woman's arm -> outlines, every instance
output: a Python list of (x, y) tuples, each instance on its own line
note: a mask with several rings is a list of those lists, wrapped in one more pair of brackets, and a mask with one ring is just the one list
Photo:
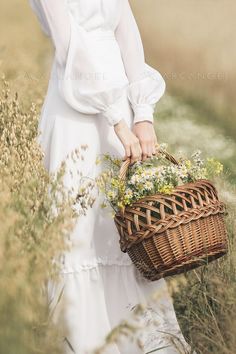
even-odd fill
[(146, 120), (153, 123), (153, 114), (155, 106), (157, 102), (165, 92), (165, 81), (159, 72), (147, 64), (145, 62), (144, 50), (140, 33), (128, 0), (123, 0), (123, 6), (119, 24), (116, 29), (115, 33), (121, 52), (127, 76), (130, 82), (128, 96), (134, 111), (134, 123)]
[(102, 85), (95, 81), (88, 86), (84, 86), (79, 79), (82, 67), (85, 73), (96, 69), (96, 59), (86, 51), (87, 42), (86, 31), (78, 26), (74, 26), (73, 20), (71, 17), (65, 0), (29, 0), (31, 7), (36, 14), (43, 30), (52, 39), (55, 49), (57, 62), (60, 67), (59, 72), (60, 76), (59, 83), (59, 90), (64, 100), (77, 111), (90, 114), (102, 113), (110, 125), (114, 127), (115, 132), (123, 145), (125, 150), (126, 156), (131, 156), (131, 163), (141, 158), (141, 149), (138, 138), (131, 132), (122, 116), (119, 101), (125, 91), (125, 86), (117, 86), (107, 87), (106, 83)]
[[(108, 84), (101, 78), (96, 78), (92, 73), (96, 74), (97, 68), (96, 57), (91, 54), (90, 41), (89, 36), (86, 31), (82, 27), (75, 23), (70, 11), (66, 0), (29, 0), (31, 6), (38, 18), (44, 31), (50, 36), (54, 45), (56, 54), (56, 60), (59, 65), (58, 72), (58, 79), (59, 91), (65, 101), (77, 111), (87, 114), (96, 114), (101, 113), (106, 119), (109, 124), (113, 126), (123, 119), (119, 103), (127, 84), (119, 85), (115, 83)], [(91, 73), (91, 79), (87, 81), (85, 73)]]
[(140, 33), (128, 0), (123, 0), (123, 6), (120, 21), (116, 29), (115, 34), (120, 47), (121, 53), (127, 76), (129, 80), (128, 97), (134, 112), (133, 128), (132, 131), (138, 139), (140, 143), (142, 158), (144, 160), (152, 155), (156, 150), (157, 138), (153, 123), (153, 115), (156, 104), (165, 92), (165, 81), (159, 72), (147, 64), (145, 62), (144, 50)]
[(138, 27), (131, 8), (128, 0), (122, 0), (123, 5), (120, 21), (115, 31), (116, 38), (119, 44), (127, 75), (130, 82), (137, 80), (144, 69), (144, 65), (145, 61), (142, 41)]

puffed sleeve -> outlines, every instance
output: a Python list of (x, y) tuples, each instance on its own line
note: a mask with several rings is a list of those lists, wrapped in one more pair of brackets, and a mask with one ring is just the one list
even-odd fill
[(123, 6), (121, 18), (115, 32), (117, 40), (119, 44), (127, 76), (129, 80), (128, 97), (134, 112), (134, 118), (133, 123), (146, 120), (153, 122), (153, 115), (156, 103), (158, 102), (163, 95), (166, 87), (165, 82), (161, 74), (155, 69), (146, 63), (145, 62), (144, 50), (140, 33), (128, 0), (123, 0)]
[(126, 80), (118, 75), (113, 74), (114, 70), (107, 71), (103, 76), (103, 68), (101, 63), (105, 61), (101, 57), (98, 65), (99, 50), (95, 51), (95, 46), (99, 41), (95, 42), (93, 36), (75, 21), (68, 7), (66, 0), (29, 0), (32, 8), (36, 13), (45, 33), (51, 36), (54, 45), (57, 63), (57, 72), (59, 91), (67, 103), (77, 111), (87, 114), (102, 114), (111, 126), (119, 122), (123, 117), (119, 107), (119, 102), (123, 95), (128, 84), (128, 80), (124, 72)]

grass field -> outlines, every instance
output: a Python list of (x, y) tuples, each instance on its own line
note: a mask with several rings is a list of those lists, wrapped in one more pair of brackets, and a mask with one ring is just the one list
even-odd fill
[(142, 34), (147, 60), (165, 75), (169, 92), (183, 96), (198, 109), (199, 107), (207, 113), (209, 121), (213, 124), (216, 120), (225, 129), (226, 133), (236, 137), (236, 119), (235, 96), (236, 70), (235, 66), (236, 58), (236, 47), (234, 39), (236, 10), (236, 4), (234, 0), (222, 0), (218, 1), (206, 0), (181, 0), (177, 1), (169, 0), (148, 0), (144, 1), (130, 0)]
[[(223, 177), (216, 180), (220, 198), (228, 204), (227, 226), (230, 244), (229, 255), (210, 265), (187, 275), (184, 283), (180, 282), (179, 290), (173, 294), (176, 311), (184, 334), (199, 354), (234, 354), (236, 346), (236, 322), (235, 318), (236, 306), (236, 293), (235, 220), (236, 192), (235, 188), (236, 168), (236, 131), (234, 99), (234, 87), (236, 79), (235, 59), (236, 55), (236, 47), (233, 42), (236, 3), (231, 0), (178, 0), (132, 0), (131, 2), (142, 34), (147, 62), (157, 68), (165, 76), (167, 83), (167, 93), (156, 107), (155, 126), (159, 141), (168, 143), (170, 151), (175, 154), (180, 150), (187, 154), (198, 148), (202, 150), (204, 156), (214, 156), (224, 164), (225, 172)], [(1, 292), (0, 301), (0, 326), (0, 352), (11, 354), (26, 354), (38, 353), (29, 349), (23, 339), (25, 327), (34, 324), (36, 320), (45, 321), (45, 317), (35, 308), (44, 309), (35, 291), (36, 287), (42, 279), (44, 271), (48, 265), (50, 252), (54, 252), (52, 242), (48, 244), (48, 255), (42, 238), (44, 234), (43, 213), (38, 209), (37, 219), (29, 218), (33, 200), (37, 200), (39, 193), (44, 195), (47, 178), (39, 167), (39, 159), (35, 145), (29, 148), (21, 134), (29, 134), (24, 113), (17, 111), (20, 120), (24, 122), (24, 130), (17, 125), (14, 104), (8, 109), (3, 96), (1, 106), (1, 122), (8, 125), (12, 129), (11, 118), (16, 126), (16, 130), (22, 146), (20, 148), (15, 141), (16, 149), (26, 150), (23, 161), (34, 157), (35, 163), (28, 162), (26, 171), (35, 170), (34, 176), (21, 186), (18, 177), (24, 175), (24, 166), (20, 170), (21, 160), (17, 160), (16, 169), (10, 164), (7, 183), (2, 183), (5, 169), (1, 168), (0, 180), (2, 188), (0, 203), (0, 227), (3, 233), (0, 254), (0, 270), (2, 270), (0, 281)], [(23, 112), (30, 112), (28, 118), (32, 133), (28, 138), (33, 140), (36, 122), (35, 113), (30, 111), (30, 101), (36, 102), (36, 112), (39, 113), (46, 91), (52, 56), (52, 49), (48, 39), (42, 34), (37, 21), (26, 0), (2, 0), (0, 6), (0, 72), (5, 74), (13, 92), (17, 91)], [(15, 245), (22, 251), (25, 242), (32, 246), (32, 254), (27, 258), (21, 258), (20, 268), (16, 262), (19, 249), (11, 246), (5, 254), (5, 247), (14, 243), (9, 240), (14, 240), (15, 218), (20, 216), (21, 222), (19, 238), (23, 243)], [(4, 127), (0, 126), (1, 144), (6, 143), (8, 150), (12, 135), (3, 136)], [(6, 146), (0, 145), (2, 150), (1, 167), (9, 163)], [(57, 232), (61, 225), (58, 221), (55, 230), (52, 226), (52, 240), (59, 242)], [(18, 308), (17, 318), (23, 319), (22, 326), (17, 322), (12, 323), (11, 317)], [(35, 263), (37, 246), (44, 261), (40, 267), (40, 262)], [(168, 281), (171, 290), (179, 282), (177, 277)], [(28, 286), (17, 289), (22, 296), (17, 298), (15, 286), (21, 285), (21, 281)], [(45, 331), (45, 322), (39, 330), (41, 344)], [(11, 196), (10, 191), (16, 185), (20, 188), (17, 195)], [(32, 261), (38, 271), (38, 275), (32, 274), (31, 269)], [(49, 354), (60, 354), (52, 345)], [(9, 283), (9, 274), (19, 281)], [(14, 158), (18, 159), (18, 153), (13, 150)], [(34, 227), (34, 220), (38, 220), (36, 231)], [(3, 267), (7, 259), (10, 267)], [(26, 302), (30, 295), (34, 300)], [(47, 353), (42, 345), (41, 352)], [(44, 212), (50, 204), (45, 204)], [(41, 178), (43, 184), (37, 184)], [(28, 280), (33, 280), (34, 287)]]

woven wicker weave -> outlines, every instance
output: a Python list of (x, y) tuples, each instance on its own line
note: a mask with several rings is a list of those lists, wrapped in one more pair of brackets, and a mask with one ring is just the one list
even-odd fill
[[(226, 228), (224, 219), (224, 215), (226, 211), (225, 204), (219, 200), (216, 188), (209, 180), (202, 179), (195, 182), (182, 185), (175, 188), (171, 195), (161, 193), (149, 196), (145, 196), (123, 210), (116, 213), (114, 220), (120, 236), (120, 247), (123, 252), (127, 252), (134, 264), (144, 277), (152, 281), (171, 275), (184, 272), (210, 262), (211, 261), (226, 254), (228, 249)], [(122, 165), (120, 171), (120, 178), (126, 178), (126, 173), (131, 160), (128, 158)], [(162, 152), (168, 160), (175, 164), (179, 162), (171, 155), (166, 152), (160, 150), (156, 152)]]

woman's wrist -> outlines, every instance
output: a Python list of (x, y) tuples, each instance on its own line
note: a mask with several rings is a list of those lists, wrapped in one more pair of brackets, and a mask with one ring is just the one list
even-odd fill
[(146, 112), (146, 115), (145, 112), (142, 112), (145, 114), (137, 114), (137, 112), (134, 116), (133, 123), (135, 124), (141, 122), (145, 122), (143, 121), (153, 123), (154, 119), (153, 116), (154, 115), (149, 113), (151, 112)]
[(126, 123), (124, 119), (122, 118), (120, 121), (115, 124), (114, 125), (114, 129), (117, 131), (121, 129), (125, 126), (126, 126)]
[(153, 125), (153, 121), (147, 120), (145, 120), (145, 119), (140, 121), (134, 122), (134, 125), (138, 125), (143, 123), (146, 122), (144, 123), (148, 123), (152, 125)]

